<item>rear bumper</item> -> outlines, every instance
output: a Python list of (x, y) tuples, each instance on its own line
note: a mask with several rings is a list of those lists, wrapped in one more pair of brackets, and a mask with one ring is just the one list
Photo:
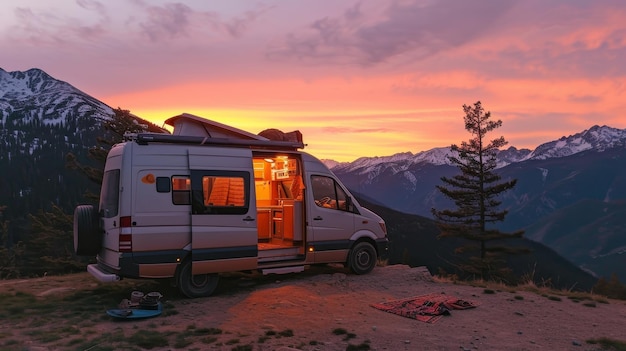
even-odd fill
[(108, 283), (111, 282), (115, 282), (121, 280), (121, 278), (119, 275), (110, 273), (107, 272), (102, 270), (97, 264), (91, 264), (87, 266), (87, 270), (93, 277), (102, 282)]

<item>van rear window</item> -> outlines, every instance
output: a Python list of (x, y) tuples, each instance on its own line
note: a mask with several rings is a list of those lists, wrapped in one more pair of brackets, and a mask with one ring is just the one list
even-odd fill
[(99, 207), (101, 215), (105, 218), (111, 218), (118, 215), (119, 201), (119, 190), (120, 170), (116, 169), (105, 172), (103, 177)]

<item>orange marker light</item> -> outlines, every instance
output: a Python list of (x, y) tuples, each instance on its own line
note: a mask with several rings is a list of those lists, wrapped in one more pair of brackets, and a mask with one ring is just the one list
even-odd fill
[(143, 177), (142, 177), (141, 181), (144, 183), (149, 184), (154, 184), (155, 182), (155, 176), (152, 174), (148, 174)]

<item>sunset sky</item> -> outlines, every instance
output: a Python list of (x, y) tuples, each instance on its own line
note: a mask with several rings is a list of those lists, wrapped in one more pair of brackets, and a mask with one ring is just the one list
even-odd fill
[(571, 0), (442, 0), (266, 0), (184, 0), (180, 1), (132, 0), (4, 0), (0, 2), (0, 67), (9, 72), (39, 68), (115, 108), (120, 107), (160, 125), (168, 117), (187, 112), (256, 133), (268, 128), (302, 131), (307, 151), (319, 157), (350, 162), (362, 156), (387, 156), (401, 152), (418, 152), (467, 140), (470, 136), (464, 129), (462, 105), (480, 101), (493, 117), (504, 122), (491, 136), (504, 136), (511, 146), (534, 149), (539, 144), (583, 131), (596, 124), (626, 129), (626, 0), (603, 1)]

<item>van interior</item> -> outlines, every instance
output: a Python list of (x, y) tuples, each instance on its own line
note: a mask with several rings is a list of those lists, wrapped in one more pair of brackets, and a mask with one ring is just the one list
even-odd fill
[(290, 259), (303, 259), (305, 252), (304, 223), (304, 190), (300, 160), (296, 154), (286, 154), (260, 153), (254, 155), (253, 160), (254, 178), (256, 191), (259, 262), (280, 261)]

